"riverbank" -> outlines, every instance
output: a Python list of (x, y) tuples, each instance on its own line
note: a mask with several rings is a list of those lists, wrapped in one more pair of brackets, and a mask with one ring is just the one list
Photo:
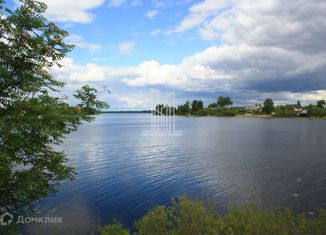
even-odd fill
[(273, 116), (271, 115), (265, 114), (255, 115), (251, 115), (246, 114), (242, 115), (237, 115), (234, 117), (245, 118), (273, 118)]
[(192, 114), (188, 114), (186, 115), (177, 115), (175, 116), (192, 117), (217, 117), (217, 118), (221, 117), (228, 118), (226, 117), (236, 118), (261, 119), (294, 119), (311, 120), (326, 120), (326, 117), (281, 117), (265, 114), (239, 114), (231, 116), (224, 115), (226, 116), (220, 115), (202, 115)]
[(274, 235), (278, 234), (289, 235), (297, 234), (304, 235), (324, 235), (326, 230), (326, 210), (321, 210), (316, 213), (312, 212), (297, 214), (288, 209), (262, 210), (256, 208), (255, 206), (247, 205), (235, 207), (223, 215), (219, 214), (215, 205), (206, 206), (200, 200), (191, 200), (186, 197), (181, 197), (172, 200), (170, 206), (163, 206), (159, 205), (155, 207), (140, 219), (135, 221), (136, 233), (132, 233), (120, 223), (111, 224), (99, 228), (100, 235), (121, 234), (125, 235), (134, 234), (150, 235), (155, 234), (203, 234), (240, 235), (255, 234), (264, 235)]

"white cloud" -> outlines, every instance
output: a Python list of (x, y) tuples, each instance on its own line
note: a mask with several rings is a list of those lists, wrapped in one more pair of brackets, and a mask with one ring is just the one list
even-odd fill
[(288, 100), (294, 100), (292, 101), (299, 100), (303, 101), (307, 104), (309, 104), (313, 103), (318, 100), (325, 100), (326, 98), (326, 90), (319, 90), (315, 91), (303, 92), (299, 93), (285, 92), (283, 94), (286, 102)]
[(213, 15), (218, 14), (218, 10), (223, 8), (227, 6), (230, 1), (222, 0), (207, 0), (200, 3), (196, 4), (189, 8), (189, 13), (179, 25), (173, 29), (168, 31), (170, 33), (180, 33), (200, 26), (205, 23), (205, 21)]
[(148, 11), (146, 14), (146, 17), (152, 19), (158, 14), (158, 11), (156, 10), (150, 10), (152, 11)]
[(78, 47), (86, 49), (90, 52), (93, 53), (102, 49), (102, 47), (101, 45), (88, 42), (82, 37), (79, 35), (75, 35), (73, 34), (68, 36), (67, 42), (70, 44), (76, 45)]
[[(291, 51), (285, 49), (273, 47), (257, 47), (241, 44), (219, 47), (215, 46), (209, 48), (204, 51), (185, 58), (181, 63), (176, 65), (166, 64), (162, 64), (153, 60), (143, 62), (137, 66), (112, 68), (107, 66), (99, 66), (95, 64), (88, 64), (84, 66), (74, 64), (71, 59), (64, 62), (64, 67), (56, 70), (56, 74), (61, 80), (77, 82), (82, 81), (109, 81), (114, 80), (130, 87), (139, 87), (162, 86), (184, 91), (221, 92), (250, 91), (265, 92), (272, 89), (269, 84), (279, 84), (279, 87), (273, 88), (274, 92), (302, 90), (322, 90), (326, 89), (326, 84), (324, 76), (326, 73), (326, 53), (324, 52), (312, 55), (305, 54), (301, 52)], [(309, 78), (312, 73), (314, 77)]]
[[(78, 1), (56, 0), (38, 0), (45, 3), (46, 3), (48, 7), (46, 14), (46, 16), (53, 20), (58, 21), (65, 22), (88, 23), (92, 21), (95, 16), (89, 11), (100, 6), (106, 1), (104, 0), (82, 0)], [(17, 0), (14, 1), (18, 2)]]
[[(201, 37), (208, 40), (220, 39), (222, 42), (220, 46), (212, 46), (203, 51), (187, 57), (178, 64), (162, 64), (155, 60), (145, 61), (136, 66), (114, 68), (89, 64), (84, 66), (76, 65), (71, 61), (59, 74), (63, 80), (74, 81), (109, 81), (114, 80), (124, 87), (135, 88), (161, 87), (184, 91), (217, 92), (228, 92), (244, 97), (248, 100), (261, 100), (267, 97), (273, 97), (279, 102), (290, 100), (312, 101), (318, 99), (325, 99), (326, 83), (326, 14), (326, 2), (322, 0), (309, 1), (305, 0), (292, 1), (288, 0), (259, 0), (254, 2), (247, 0), (232, 0), (228, 1), (216, 0), (207, 0), (192, 6), (189, 10), (189, 15), (169, 33), (176, 33), (194, 29), (198, 32)], [(124, 42), (119, 45), (120, 53), (131, 53), (135, 46), (134, 42)], [(153, 37), (162, 32), (157, 29), (150, 33)]]
[(123, 54), (131, 54), (133, 51), (135, 47), (135, 42), (129, 41), (125, 41), (127, 42), (122, 42), (118, 45), (120, 53)]
[(120, 7), (127, 4), (131, 6), (138, 6), (143, 4), (143, 1), (141, 0), (109, 0), (108, 5), (110, 7)]
[(162, 29), (156, 29), (151, 32), (150, 33), (151, 36), (153, 37), (159, 35), (161, 32), (162, 34)]
[(126, 104), (127, 104), (128, 107), (138, 107), (144, 105), (145, 102), (141, 99), (138, 99), (134, 97), (123, 96), (125, 97), (116, 98), (121, 101), (122, 101)]
[(108, 2), (108, 6), (111, 7), (118, 7), (122, 5), (127, 1), (125, 0), (111, 0)]
[(75, 83), (90, 81), (101, 81), (106, 80), (107, 77), (105, 72), (105, 68), (92, 63), (87, 64), (83, 66), (84, 65), (76, 65), (72, 59), (68, 58), (66, 58), (60, 63), (64, 66), (61, 68), (55, 67), (51, 69), (51, 73), (58, 79), (62, 81), (70, 82)]
[(51, 74), (60, 81), (72, 83), (92, 82), (109, 81), (117, 79), (121, 80), (132, 77), (136, 74), (136, 68), (132, 67), (126, 67), (114, 68), (106, 66), (100, 66), (93, 63), (89, 63), (85, 65), (81, 65), (75, 64), (74, 60), (70, 58), (66, 58), (61, 61), (62, 67), (55, 67), (51, 68)]
[(189, 8), (189, 14), (174, 28), (167, 31), (170, 33), (179, 33), (194, 29), (198, 30), (199, 35), (206, 40), (212, 40), (221, 39), (224, 44), (239, 44), (239, 43), (257, 46), (268, 46), (279, 47), (292, 50), (298, 50), (310, 52), (314, 52), (326, 49), (326, 24), (324, 23), (326, 20), (326, 2), (322, 0), (306, 1), (308, 0), (259, 0), (255, 1), (247, 0), (206, 0), (196, 4)]

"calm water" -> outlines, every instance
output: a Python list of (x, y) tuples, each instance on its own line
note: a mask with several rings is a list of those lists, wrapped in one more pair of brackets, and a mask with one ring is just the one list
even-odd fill
[(131, 228), (133, 220), (140, 217), (156, 204), (167, 204), (172, 197), (185, 194), (192, 198), (199, 198), (207, 202), (216, 202), (222, 212), (235, 204), (253, 202), (262, 207), (277, 206), (290, 207), (298, 211), (313, 211), (319, 208), (326, 208), (326, 121), (316, 120), (256, 119), (197, 117), (176, 117), (176, 128), (183, 131), (183, 137), (143, 137), (142, 132), (150, 128), (150, 114), (106, 114), (98, 117), (96, 121), (82, 126), (79, 131), (68, 136), (64, 144), (60, 147), (71, 159), (70, 164), (76, 168), (78, 175), (76, 181), (63, 184), (57, 194), (44, 200), (39, 206), (38, 216), (63, 216), (64, 225), (34, 225), (26, 228), (26, 233), (69, 234), (86, 234), (94, 230), (98, 224), (110, 223), (115, 218)]

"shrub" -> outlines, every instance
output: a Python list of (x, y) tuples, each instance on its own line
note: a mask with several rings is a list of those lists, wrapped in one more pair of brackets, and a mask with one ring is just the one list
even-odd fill
[[(205, 206), (201, 201), (195, 200), (191, 200), (186, 197), (180, 197), (172, 200), (171, 206), (157, 206), (149, 212), (142, 218), (136, 222), (136, 226), (137, 232), (134, 234), (145, 235), (195, 235), (199, 234), (216, 235), (326, 235), (326, 211), (322, 210), (317, 213), (316, 216), (309, 216), (305, 214), (295, 214), (289, 209), (268, 210), (266, 211), (257, 209), (254, 205), (246, 205), (233, 208), (223, 216), (219, 215), (215, 207), (209, 206)], [(127, 230), (122, 228), (120, 223), (117, 228), (110, 225), (103, 228), (109, 228), (112, 230), (104, 230), (108, 233), (100, 233), (103, 235), (125, 235)]]
[(111, 225), (107, 225), (103, 227), (100, 227), (99, 230), (100, 235), (129, 235), (130, 233), (128, 229), (123, 228), (123, 225), (119, 223), (115, 223)]

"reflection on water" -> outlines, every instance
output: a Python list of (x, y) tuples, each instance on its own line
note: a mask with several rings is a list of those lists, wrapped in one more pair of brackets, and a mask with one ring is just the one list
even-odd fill
[(94, 123), (84, 125), (78, 132), (71, 134), (60, 148), (71, 158), (70, 164), (76, 168), (78, 175), (76, 181), (63, 184), (58, 194), (45, 200), (39, 206), (40, 215), (63, 216), (64, 225), (39, 225), (29, 226), (25, 229), (31, 234), (44, 231), (65, 234), (86, 234), (95, 229), (97, 224), (105, 224), (117, 219), (132, 228), (134, 219), (138, 218), (155, 205), (168, 203), (170, 198), (183, 194), (217, 203), (222, 211), (235, 204), (253, 202), (262, 207), (275, 206), (287, 206), (299, 211), (303, 210), (310, 211), (326, 207), (326, 122), (317, 120), (253, 119), (199, 117), (177, 117), (176, 122), (177, 128), (184, 132), (182, 137), (154, 136), (143, 136), (142, 132), (147, 129), (150, 122), (150, 114), (109, 114), (99, 116)]

